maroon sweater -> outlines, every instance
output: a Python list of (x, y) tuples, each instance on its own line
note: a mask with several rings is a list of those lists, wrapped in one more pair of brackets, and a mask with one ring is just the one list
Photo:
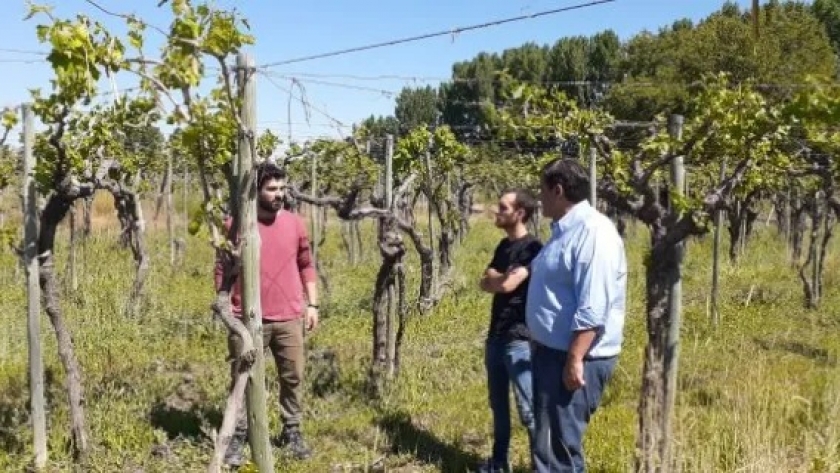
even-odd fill
[[(258, 220), (257, 225), (260, 236), (260, 294), (263, 320), (272, 321), (284, 321), (300, 318), (304, 311), (304, 284), (316, 281), (316, 273), (312, 260), (308, 237), (302, 217), (284, 210), (278, 213), (275, 221), (266, 223)], [(237, 279), (232, 291), (231, 300), (235, 317), (241, 317), (241, 279)], [(218, 260), (215, 266), (215, 286), (217, 291), (221, 283), (223, 268)], [(225, 226), (229, 227), (231, 221), (227, 221)]]

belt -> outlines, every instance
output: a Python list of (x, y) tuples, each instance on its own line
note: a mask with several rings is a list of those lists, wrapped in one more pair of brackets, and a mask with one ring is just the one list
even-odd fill
[[(560, 353), (563, 357), (568, 356), (568, 351), (551, 347), (532, 339), (531, 341), (532, 347), (536, 347)], [(597, 361), (613, 359), (619, 355), (615, 355), (603, 356), (595, 356), (587, 355), (583, 357), (584, 361)]]

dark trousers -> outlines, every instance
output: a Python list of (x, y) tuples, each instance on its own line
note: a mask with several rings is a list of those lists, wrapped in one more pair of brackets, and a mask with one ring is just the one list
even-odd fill
[(563, 383), (563, 372), (567, 357), (567, 352), (556, 350), (534, 342), (532, 349), (532, 362), (534, 382), (534, 404), (535, 424), (534, 463), (537, 472), (566, 473), (585, 473), (585, 461), (582, 443), (585, 432), (591, 418), (600, 404), (602, 394), (611, 377), (618, 357), (584, 360), (584, 374), (585, 386), (570, 392)]
[(493, 416), (493, 427), (494, 437), (492, 459), (505, 465), (508, 461), (508, 455), (511, 436), (511, 418), (509, 397), (512, 386), (519, 419), (528, 432), (529, 442), (533, 442), (534, 422), (532, 407), (532, 386), (530, 342), (526, 341), (508, 341), (497, 339), (491, 339), (486, 341), (485, 352), (485, 365), (487, 373), (487, 379), (489, 403)]
[[(279, 380), (279, 399), (281, 419), (284, 426), (297, 426), (301, 423), (303, 387), (302, 381), (305, 367), (304, 334), (302, 317), (287, 321), (263, 321), (263, 349), (269, 349), (274, 359), (277, 368)], [(243, 401), (237, 416), (237, 431), (241, 434), (247, 430), (246, 406)], [(240, 337), (231, 332), (228, 336), (228, 347), (231, 354), (238, 352), (241, 341)], [(230, 389), (232, 389), (236, 374), (232, 367)]]

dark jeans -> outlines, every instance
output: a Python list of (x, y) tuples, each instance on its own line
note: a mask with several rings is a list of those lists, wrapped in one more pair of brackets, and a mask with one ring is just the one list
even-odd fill
[(508, 462), (508, 453), (511, 436), (511, 425), (509, 401), (509, 390), (512, 384), (519, 419), (528, 431), (530, 444), (532, 440), (534, 431), (534, 420), (532, 406), (531, 350), (529, 341), (508, 341), (497, 339), (488, 339), (485, 346), (485, 365), (487, 373), (489, 401), (493, 416), (494, 439), (492, 457), (494, 461), (505, 464)]
[(602, 394), (612, 375), (618, 357), (584, 360), (584, 386), (574, 391), (568, 391), (563, 382), (563, 372), (567, 357), (566, 352), (553, 349), (534, 343), (532, 350), (532, 357), (534, 384), (534, 407), (536, 430), (534, 446), (534, 461), (537, 472), (566, 473), (585, 473), (585, 463), (582, 443), (585, 431), (592, 416), (600, 404)]

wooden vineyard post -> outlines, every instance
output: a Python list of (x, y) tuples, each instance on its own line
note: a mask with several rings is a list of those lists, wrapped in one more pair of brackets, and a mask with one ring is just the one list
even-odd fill
[(237, 76), (240, 87), (244, 92), (241, 110), (241, 120), (244, 130), (240, 130), (236, 183), (236, 195), (234, 200), (239, 205), (240, 225), (237, 233), (242, 243), (241, 249), (242, 267), (241, 271), (242, 283), (242, 319), (257, 346), (248, 384), (246, 390), (249, 438), (253, 459), (260, 472), (274, 472), (274, 465), (270, 442), (267, 409), (267, 398), (265, 380), (265, 358), (262, 346), (262, 314), (260, 301), (259, 264), (260, 252), (259, 248), (260, 242), (256, 221), (257, 213), (257, 192), (255, 179), (253, 173), (255, 162), (256, 97), (255, 64), (253, 59), (249, 54), (241, 53), (237, 56)]
[[(713, 269), (711, 293), (711, 304), (710, 302), (711, 317), (713, 326), (718, 326), (720, 320), (719, 299), (719, 284), (720, 262), (720, 253), (721, 235), (724, 211), (719, 209), (714, 216), (713, 256)], [(725, 177), (726, 167), (726, 161), (722, 160), (720, 167), (719, 183), (723, 181)]]
[(47, 444), (43, 358), (40, 337), (40, 300), (41, 294), (38, 255), (38, 215), (37, 196), (34, 177), (35, 158), (33, 153), (34, 138), (33, 114), (31, 105), (25, 103), (22, 107), (23, 121), (23, 171), (22, 200), (24, 207), (24, 265), (26, 269), (27, 289), (27, 324), (29, 359), (29, 375), (31, 414), (34, 448), (34, 465), (36, 469), (43, 469), (46, 465), (48, 457)]
[[(388, 379), (394, 378), (396, 371), (396, 336), (398, 304), (394, 282), (388, 286), (387, 301), (387, 347), (386, 351), (387, 357), (387, 375)], [(395, 212), (393, 201), (393, 136), (388, 134), (386, 138), (385, 173), (385, 208), (392, 212)]]
[[(667, 336), (667, 342), (664, 361), (665, 367), (665, 409), (663, 435), (664, 443), (663, 461), (666, 466), (666, 471), (670, 471), (674, 458), (672, 434), (672, 427), (678, 383), (679, 342), (681, 325), (682, 299), (682, 289), (681, 270), (684, 253), (685, 243), (682, 241), (677, 244), (677, 264), (680, 268), (677, 272), (677, 276), (672, 283), (668, 301), (669, 322)], [(685, 179), (684, 156), (677, 156), (671, 162), (671, 181), (674, 195), (681, 196), (685, 194)], [(680, 140), (684, 119), (682, 115), (671, 115), (669, 122), (669, 132), (673, 138)]]

